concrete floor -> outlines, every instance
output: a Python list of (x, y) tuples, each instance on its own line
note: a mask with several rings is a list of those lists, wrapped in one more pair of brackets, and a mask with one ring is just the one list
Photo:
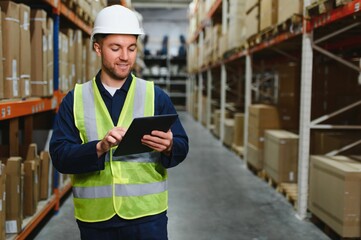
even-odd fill
[[(226, 148), (207, 130), (186, 113), (180, 113), (181, 120), (190, 138), (190, 151), (188, 157), (181, 165), (169, 170), (169, 207), (168, 214), (169, 220), (168, 231), (170, 240), (281, 240), (285, 239), (320, 240), (329, 238), (310, 222), (297, 219), (293, 208), (282, 195), (278, 193), (265, 182), (245, 168), (242, 160), (232, 152)], [(49, 220), (35, 237), (36, 240), (73, 240), (80, 239), (76, 223), (73, 217), (72, 197), (70, 195), (62, 205), (60, 211)]]

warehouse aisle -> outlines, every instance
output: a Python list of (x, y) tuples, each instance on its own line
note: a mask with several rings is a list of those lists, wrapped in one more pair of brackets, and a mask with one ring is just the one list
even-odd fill
[[(292, 207), (284, 197), (268, 186), (266, 182), (260, 179), (243, 167), (243, 162), (232, 152), (226, 148), (207, 130), (186, 113), (180, 113), (181, 120), (190, 138), (190, 151), (187, 159), (181, 165), (169, 170), (169, 240), (272, 240), (293, 239), (314, 240), (330, 239), (311, 223), (298, 220)], [(73, 215), (72, 199), (70, 196), (62, 206), (59, 213), (50, 220), (34, 239), (38, 240), (67, 240), (79, 239), (79, 233)]]

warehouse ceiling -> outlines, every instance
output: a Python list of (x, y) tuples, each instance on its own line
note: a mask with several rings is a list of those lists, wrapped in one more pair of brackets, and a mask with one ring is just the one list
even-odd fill
[[(131, 3), (134, 8), (181, 8), (187, 8), (192, 1), (193, 0), (151, 0), (153, 1), (145, 0), (131, 0)], [(112, 4), (119, 3), (119, 0), (108, 0), (108, 4)]]

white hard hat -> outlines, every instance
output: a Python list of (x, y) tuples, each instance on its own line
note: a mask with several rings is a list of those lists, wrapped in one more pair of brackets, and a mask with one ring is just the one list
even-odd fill
[(94, 34), (121, 34), (140, 35), (145, 34), (141, 26), (138, 18), (135, 12), (127, 8), (120, 5), (112, 5), (105, 8), (100, 11), (97, 15), (95, 20), (93, 29), (91, 35), (91, 40), (94, 41)]

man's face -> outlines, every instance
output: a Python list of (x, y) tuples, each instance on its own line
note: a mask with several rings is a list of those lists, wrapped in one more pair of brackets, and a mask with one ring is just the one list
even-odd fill
[(110, 34), (100, 41), (100, 43), (95, 43), (95, 49), (97, 53), (102, 59), (102, 69), (110, 77), (115, 80), (125, 80), (128, 76), (132, 69), (134, 65), (136, 60), (137, 48), (137, 40), (136, 36), (132, 35), (116, 35)]

